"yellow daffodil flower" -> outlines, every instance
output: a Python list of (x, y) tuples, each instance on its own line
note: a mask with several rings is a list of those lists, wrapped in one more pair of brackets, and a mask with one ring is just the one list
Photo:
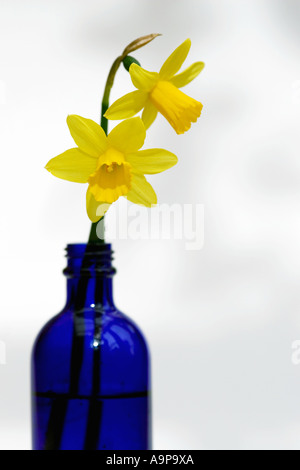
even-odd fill
[(75, 115), (71, 115), (66, 119), (71, 134), (78, 148), (72, 148), (50, 160), (45, 168), (56, 177), (73, 182), (82, 183), (88, 183), (86, 200), (87, 214), (92, 222), (98, 222), (110, 206), (114, 202), (121, 196), (125, 196), (131, 202), (149, 207), (157, 203), (157, 198), (153, 188), (143, 174), (153, 174), (161, 172), (171, 167), (177, 163), (177, 156), (163, 149), (156, 149), (140, 150), (144, 143), (146, 134), (145, 127), (141, 119), (137, 117), (123, 121), (114, 128), (107, 137), (101, 126), (92, 120)]
[(201, 72), (204, 67), (204, 62), (197, 62), (193, 64), (181, 73), (176, 75), (186, 58), (191, 46), (191, 42), (188, 38), (173, 52), (165, 62), (158, 73), (148, 71), (134, 63), (130, 67), (129, 71), (133, 84), (137, 89), (114, 102), (110, 107), (105, 114), (106, 119), (117, 120), (128, 118), (133, 116), (143, 109), (142, 118), (145, 125), (146, 129), (150, 127), (159, 112), (165, 117), (178, 134), (184, 133), (191, 127), (191, 123), (196, 121), (201, 113), (203, 105), (199, 102), (183, 93), (179, 89), (192, 81)]

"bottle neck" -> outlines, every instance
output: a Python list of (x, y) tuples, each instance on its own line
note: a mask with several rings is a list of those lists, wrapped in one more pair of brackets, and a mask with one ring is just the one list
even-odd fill
[(93, 245), (81, 244), (72, 244), (67, 246), (67, 256), (68, 262), (64, 272), (67, 278), (67, 308), (71, 308), (76, 312), (80, 313), (84, 310), (94, 310), (103, 312), (114, 307), (113, 297), (112, 278), (116, 272), (112, 265), (112, 250), (110, 244)]

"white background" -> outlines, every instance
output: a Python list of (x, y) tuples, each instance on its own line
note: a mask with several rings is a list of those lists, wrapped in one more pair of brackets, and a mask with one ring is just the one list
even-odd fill
[[(43, 167), (49, 159), (74, 145), (65, 122), (67, 115), (74, 113), (99, 121), (100, 100), (110, 64), (129, 42), (141, 35), (157, 32), (164, 34), (135, 55), (146, 69), (157, 71), (167, 56), (189, 36), (193, 42), (186, 66), (199, 59), (207, 63), (204, 72), (184, 90), (204, 104), (202, 117), (187, 134), (179, 137), (160, 115), (148, 134), (145, 148), (164, 147), (177, 154), (180, 162), (173, 170), (151, 178), (160, 202), (205, 204), (205, 242), (202, 251), (187, 251), (182, 240), (115, 241), (115, 299), (118, 307), (134, 319), (146, 334), (152, 352), (153, 382), (154, 448), (162, 449), (300, 449), (300, 367), (291, 362), (293, 340), (300, 339), (300, 162), (299, 158), (300, 90), (299, 36), (300, 3), (296, 0), (114, 0), (108, 2), (92, 0), (0, 0), (0, 94), (1, 288), (0, 339), (6, 347), (6, 364), (0, 364), (0, 449), (30, 449), (30, 352), (34, 338), (44, 323), (62, 308), (65, 298), (65, 281), (61, 272), (65, 264), (64, 248), (67, 243), (87, 241), (89, 223), (85, 211), (85, 186), (61, 181), (51, 176)], [(127, 71), (120, 69), (112, 95), (113, 100), (133, 89)]]

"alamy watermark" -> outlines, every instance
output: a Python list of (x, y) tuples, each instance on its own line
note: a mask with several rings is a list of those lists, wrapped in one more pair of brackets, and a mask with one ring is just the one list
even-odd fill
[[(186, 250), (202, 250), (204, 243), (204, 204), (158, 204), (150, 209), (134, 204), (129, 203), (125, 200), (121, 205), (115, 206), (114, 210), (110, 209), (107, 213), (105, 227), (105, 238), (111, 240), (180, 240), (184, 242), (184, 246)], [(97, 226), (97, 234), (100, 239), (103, 237), (103, 223), (101, 220)]]

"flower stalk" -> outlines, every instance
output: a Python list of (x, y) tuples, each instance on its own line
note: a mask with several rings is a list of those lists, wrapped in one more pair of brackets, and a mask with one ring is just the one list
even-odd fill
[[(127, 56), (136, 50), (146, 45), (161, 34), (151, 34), (149, 35), (143, 36), (133, 41), (127, 46), (125, 48), (121, 55), (116, 58), (112, 65), (107, 78), (102, 99), (101, 108), (101, 116), (100, 123), (102, 128), (107, 136), (108, 130), (108, 119), (104, 116), (109, 107), (109, 103), (110, 93), (113, 86), (116, 74), (120, 66)], [(98, 222), (92, 223), (88, 240), (88, 244), (100, 244), (104, 243), (105, 230), (104, 221), (104, 217), (103, 215), (101, 226), (101, 238), (99, 238), (97, 232), (97, 228)], [(138, 63), (135, 59), (131, 57), (131, 60), (136, 63)]]

